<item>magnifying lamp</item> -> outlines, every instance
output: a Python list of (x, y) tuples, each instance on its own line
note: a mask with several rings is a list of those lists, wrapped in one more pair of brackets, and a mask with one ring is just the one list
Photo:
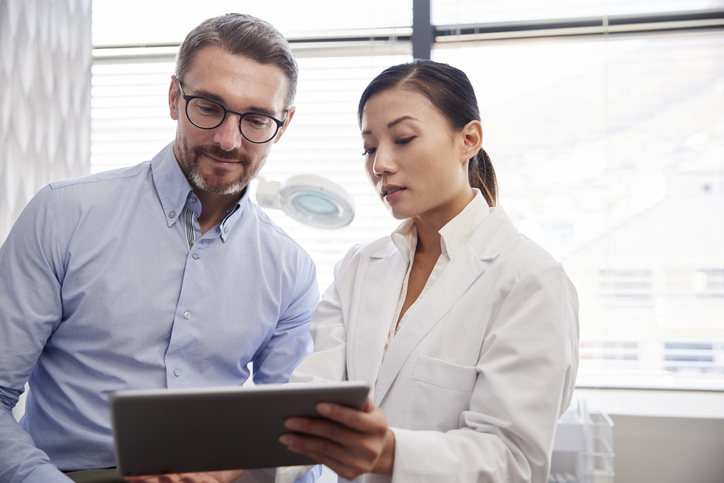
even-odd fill
[(354, 204), (352, 199), (346, 191), (339, 185), (323, 177), (307, 174), (292, 176), (283, 182), (269, 181), (261, 177), (257, 177), (258, 183), (256, 194), (256, 198), (259, 205), (265, 208), (280, 209), (292, 218), (302, 223), (319, 228), (333, 229), (341, 228), (350, 224), (354, 217)]

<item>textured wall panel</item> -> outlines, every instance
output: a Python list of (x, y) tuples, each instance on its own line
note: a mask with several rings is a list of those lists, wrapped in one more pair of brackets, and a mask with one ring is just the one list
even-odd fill
[(51, 181), (87, 174), (90, 170), (90, 117), (91, 53), (91, 0), (0, 0), (0, 241), (4, 240), (12, 225), (26, 204), (38, 190)]

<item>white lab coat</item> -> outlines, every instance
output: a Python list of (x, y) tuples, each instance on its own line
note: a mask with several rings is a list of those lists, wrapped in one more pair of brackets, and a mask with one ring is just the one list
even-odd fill
[[(371, 383), (373, 402), (384, 410), (396, 440), (393, 482), (546, 482), (557, 420), (570, 403), (578, 365), (578, 303), (576, 291), (560, 264), (537, 245), (519, 233), (500, 207), (492, 209), (464, 247), (459, 250), (416, 306), (382, 356), (408, 265), (389, 237), (352, 248), (335, 268), (335, 283), (327, 290), (311, 322), (316, 351), (307, 357), (293, 373), (291, 382), (361, 380)], [(391, 481), (389, 477), (364, 474), (357, 482)], [(285, 481), (284, 471), (278, 473), (277, 481)]]

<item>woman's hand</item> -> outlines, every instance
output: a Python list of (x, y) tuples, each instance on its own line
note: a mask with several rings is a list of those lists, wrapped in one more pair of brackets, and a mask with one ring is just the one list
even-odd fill
[(124, 477), (126, 480), (133, 483), (233, 483), (245, 470), (228, 470), (226, 471), (220, 471), (174, 474)]
[(345, 479), (351, 480), (365, 473), (392, 475), (395, 442), (394, 433), (388, 428), (385, 413), (374, 405), (369, 397), (362, 411), (330, 403), (320, 403), (316, 409), (325, 419), (289, 418), (285, 423), (286, 427), (295, 432), (280, 436), (280, 442), (288, 446), (289, 450), (308, 455), (318, 462), (327, 466)]

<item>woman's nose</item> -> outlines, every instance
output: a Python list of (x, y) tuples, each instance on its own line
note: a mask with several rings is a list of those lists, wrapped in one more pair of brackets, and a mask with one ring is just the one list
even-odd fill
[(394, 164), (392, 158), (387, 154), (387, 150), (381, 149), (378, 147), (374, 154), (374, 158), (372, 166), (372, 170), (375, 176), (380, 177), (386, 174), (392, 173), (394, 170)]

